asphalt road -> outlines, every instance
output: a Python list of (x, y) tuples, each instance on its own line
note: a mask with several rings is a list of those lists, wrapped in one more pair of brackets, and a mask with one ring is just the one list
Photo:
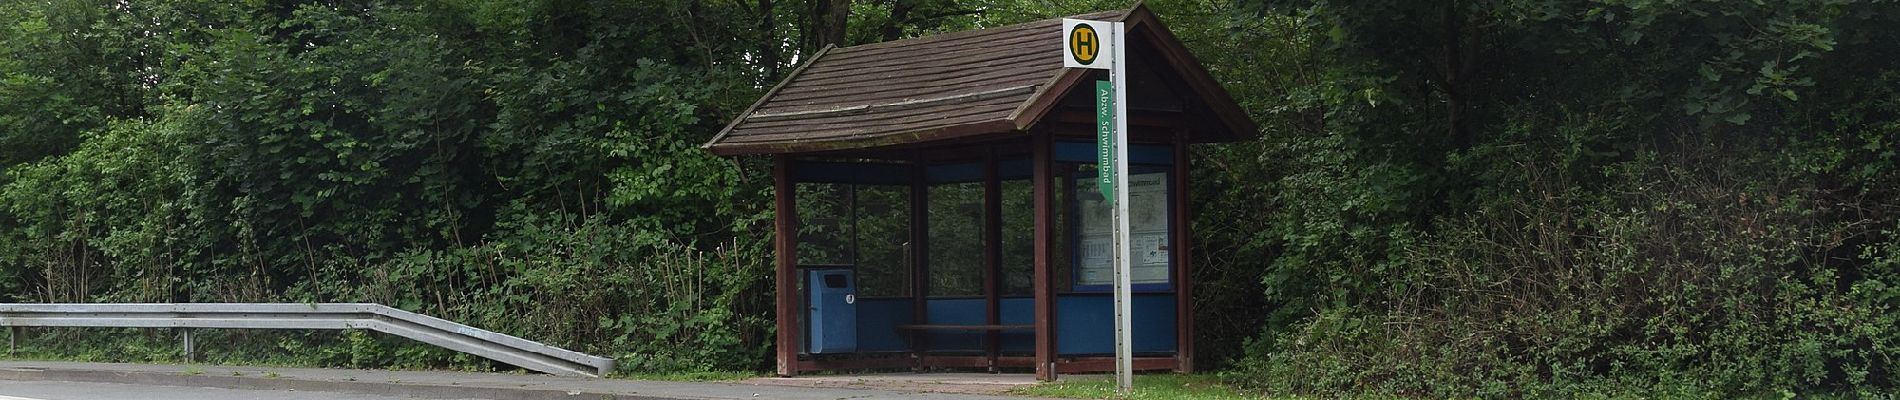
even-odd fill
[(1035, 382), (1026, 374), (927, 374), (903, 373), (782, 378), (757, 378), (742, 382), (702, 382), (562, 377), (538, 374), (441, 371), (407, 371), (195, 365), (17, 361), (0, 361), (0, 400), (142, 399), (213, 400), (240, 399), (292, 400), (315, 399), (397, 399), (415, 397), (445, 399), (571, 400), (581, 398), (788, 400), (1033, 400), (1029, 398), (990, 394), (927, 392), (931, 390), (954, 391), (981, 389), (997, 392)]
[(247, 390), (166, 386), (133, 385), (128, 384), (44, 381), (0, 381), (0, 400), (102, 400), (125, 399), (164, 400), (392, 400), (409, 398), (332, 392)]

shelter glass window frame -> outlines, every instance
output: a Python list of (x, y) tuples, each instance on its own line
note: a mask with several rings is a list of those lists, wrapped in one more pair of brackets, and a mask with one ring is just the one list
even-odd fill
[[(1064, 172), (1056, 177), (1062, 181), (1059, 189), (1063, 192), (1057, 203), (1058, 214), (1064, 217), (1057, 224), (1060, 228), (1057, 236), (1062, 242), (1057, 248), (1062, 249), (1067, 257), (1056, 264), (1067, 268), (1060, 274), (1065, 294), (1094, 293), (1108, 293), (1113, 291), (1113, 283), (1085, 284), (1082, 275), (1084, 235), (1081, 217), (1084, 197), (1094, 195), (1095, 191), (1081, 189), (1095, 187), (1099, 169), (1092, 142), (1056, 141), (1054, 160), (1057, 169)], [(1166, 259), (1165, 281), (1160, 283), (1134, 283), (1131, 289), (1136, 293), (1173, 293), (1176, 289), (1178, 258), (1171, 255), (1173, 251), (1183, 251), (1176, 233), (1186, 221), (1176, 221), (1176, 193), (1178, 180), (1173, 169), (1174, 158), (1169, 144), (1133, 143), (1130, 152), (1130, 176), (1153, 174), (1160, 176), (1165, 190), (1159, 195), (1165, 202), (1161, 210), (1166, 230), (1162, 235), (1170, 252)]]

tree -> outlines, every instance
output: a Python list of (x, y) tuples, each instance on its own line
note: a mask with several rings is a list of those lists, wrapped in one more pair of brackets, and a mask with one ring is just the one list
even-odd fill
[(813, 49), (820, 49), (830, 46), (847, 46), (846, 35), (848, 31), (848, 24), (851, 8), (851, 0), (812, 0), (813, 11), (810, 17), (812, 24)]

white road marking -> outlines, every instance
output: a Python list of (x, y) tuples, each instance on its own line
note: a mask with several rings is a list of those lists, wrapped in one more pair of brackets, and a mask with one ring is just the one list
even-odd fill
[(46, 400), (44, 399), (31, 398), (21, 397), (16, 397), (12, 396), (0, 395), (0, 400)]

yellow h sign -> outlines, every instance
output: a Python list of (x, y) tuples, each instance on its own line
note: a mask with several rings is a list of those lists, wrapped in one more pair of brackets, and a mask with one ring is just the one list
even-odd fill
[(1077, 24), (1071, 31), (1069, 37), (1069, 54), (1076, 62), (1084, 65), (1093, 64), (1100, 50), (1100, 39), (1098, 34), (1092, 26), (1087, 24)]
[(1112, 22), (1071, 19), (1065, 19), (1061, 33), (1064, 68), (1112, 69), (1114, 55), (1114, 38), (1109, 34), (1113, 28)]

